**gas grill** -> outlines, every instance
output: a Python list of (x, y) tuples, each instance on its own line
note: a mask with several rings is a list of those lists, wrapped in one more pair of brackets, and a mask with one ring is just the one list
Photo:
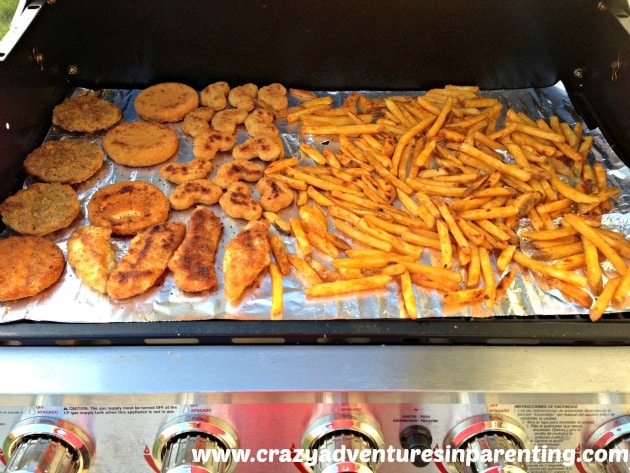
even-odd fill
[[(630, 472), (628, 459), (568, 461), (537, 459), (478, 458), (474, 465), (439, 455), (446, 450), (462, 450), (471, 458), (482, 453), (543, 448), (571, 452), (626, 450), (630, 437), (630, 313), (613, 309), (594, 324), (583, 311), (476, 316), (421, 316), (415, 321), (361, 311), (350, 317), (289, 317), (276, 321), (255, 317), (195, 317), (194, 311), (174, 320), (90, 322), (90, 307), (75, 301), (65, 305), (22, 305), (20, 319), (0, 318), (0, 471), (65, 473), (125, 471), (188, 472), (469, 472)], [(374, 94), (427, 90), (447, 84), (474, 84), (487, 91), (538, 91), (559, 88), (589, 130), (597, 130), (618, 160), (630, 166), (630, 36), (614, 14), (625, 14), (625, 5), (587, 0), (456, 1), (341, 2), (239, 2), (50, 0), (21, 3), (14, 29), (0, 45), (0, 196), (2, 200), (24, 186), (24, 156), (50, 136), (52, 107), (79, 90), (136, 92), (158, 82), (178, 81), (200, 90), (213, 81), (272, 83), (333, 94), (356, 90)], [(381, 457), (349, 461), (334, 458), (343, 449), (385, 452)], [(248, 459), (193, 458), (193, 452), (250, 452)], [(320, 453), (319, 461), (288, 460), (299, 451)], [(389, 450), (419, 456), (398, 461), (384, 455)], [(623, 189), (618, 204), (624, 213), (630, 189)], [(63, 313), (85, 313), (81, 320), (64, 321)]]

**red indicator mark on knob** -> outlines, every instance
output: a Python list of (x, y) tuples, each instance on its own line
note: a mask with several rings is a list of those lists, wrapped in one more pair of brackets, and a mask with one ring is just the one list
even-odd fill
[(2, 450), (0, 448), (0, 463), (6, 465), (7, 463), (6, 459)]
[[(299, 462), (294, 462), (294, 464), (298, 471), (302, 473), (308, 473), (308, 470)], [(292, 456), (295, 456), (296, 449), (295, 444), (292, 444), (291, 447)]]
[[(447, 469), (446, 468), (443, 464), (443, 463), (438, 461), (434, 461), (434, 463), (436, 467), (440, 473), (448, 473)], [(434, 451), (439, 448), (438, 444), (436, 444), (434, 448)]]
[(145, 460), (150, 467), (157, 473), (160, 473), (160, 470), (155, 463), (153, 458), (150, 453), (150, 450), (148, 445), (146, 445), (144, 449), (143, 455)]
[(580, 450), (580, 446), (579, 445), (576, 449), (575, 458), (575, 466), (576, 470), (580, 473), (587, 473), (582, 465), (581, 460)]

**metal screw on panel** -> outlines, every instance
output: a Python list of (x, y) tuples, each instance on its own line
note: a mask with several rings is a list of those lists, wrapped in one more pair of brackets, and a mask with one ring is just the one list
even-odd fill
[(576, 68), (573, 72), (574, 77), (580, 79), (584, 77), (584, 70), (581, 68)]
[(44, 55), (37, 48), (33, 48), (32, 53), (34, 62), (40, 67), (40, 70), (43, 70), (44, 66), (43, 65), (44, 59)]
[(67, 73), (70, 75), (77, 75), (79, 71), (78, 65), (72, 64), (67, 67)]
[(608, 6), (603, 2), (601, 0), (598, 4), (598, 7), (599, 11), (604, 12), (606, 12), (608, 10)]

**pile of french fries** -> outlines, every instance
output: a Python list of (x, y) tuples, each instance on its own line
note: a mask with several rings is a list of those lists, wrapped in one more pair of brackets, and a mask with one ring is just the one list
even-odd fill
[[(476, 86), (445, 86), (418, 97), (396, 96), (374, 99), (352, 92), (341, 106), (334, 107), (330, 97), (317, 97), (305, 91), (290, 91), (303, 102), (285, 111), (280, 117), (299, 126), (302, 135), (320, 136), (332, 145), (317, 149), (306, 142), (300, 145), (300, 157), (289, 157), (272, 163), (264, 172), (297, 190), (297, 216), (286, 221), (275, 214), (264, 214), (279, 228), (295, 238), (295, 252), (288, 252), (279, 237), (272, 235), (272, 318), (282, 317), (282, 277), (295, 269), (304, 282), (306, 296), (312, 298), (383, 289), (392, 282), (400, 287), (402, 315), (412, 318), (419, 317), (414, 286), (440, 291), (443, 304), (485, 304), (488, 309), (507, 292), (519, 270), (529, 269), (535, 277), (560, 291), (566, 299), (589, 310), (591, 320), (597, 321), (609, 306), (623, 307), (630, 288), (630, 242), (621, 234), (601, 228), (600, 217), (612, 209), (611, 200), (620, 190), (608, 186), (604, 165), (587, 160), (593, 137), (584, 135), (581, 122), (571, 126), (554, 116), (547, 120), (535, 120), (512, 109), (505, 110), (498, 100), (481, 96)], [(433, 257), (433, 266), (419, 262), (427, 250)]]

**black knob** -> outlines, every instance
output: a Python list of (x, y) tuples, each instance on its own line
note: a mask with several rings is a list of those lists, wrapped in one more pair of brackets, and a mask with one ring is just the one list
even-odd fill
[(411, 425), (402, 430), (399, 435), (401, 446), (413, 453), (410, 457), (412, 460), (412, 464), (417, 467), (423, 467), (428, 465), (431, 462), (422, 460), (422, 453), (427, 450), (432, 450), (432, 437), (430, 431), (426, 427), (419, 425)]

